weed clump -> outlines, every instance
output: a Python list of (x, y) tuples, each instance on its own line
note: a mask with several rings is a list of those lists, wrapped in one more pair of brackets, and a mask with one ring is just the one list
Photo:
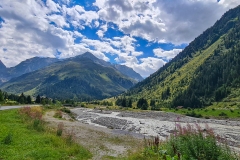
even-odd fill
[(64, 125), (61, 121), (58, 125), (57, 130), (57, 134), (55, 135), (59, 136), (62, 136), (63, 131), (64, 127)]
[(19, 114), (22, 115), (24, 121), (28, 123), (29, 123), (29, 127), (34, 129), (38, 131), (44, 131), (44, 121), (42, 120), (43, 112), (42, 108), (40, 107), (24, 107), (19, 109)]
[(62, 111), (61, 110), (57, 110), (54, 115), (55, 118), (62, 118), (63, 116)]

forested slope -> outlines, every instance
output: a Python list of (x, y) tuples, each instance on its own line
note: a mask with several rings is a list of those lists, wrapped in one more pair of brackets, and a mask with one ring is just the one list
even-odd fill
[(211, 102), (220, 101), (226, 98), (234, 92), (235, 97), (240, 97), (240, 93), (236, 92), (239, 82), (240, 71), (239, 64), (240, 44), (239, 40), (240, 22), (240, 5), (224, 14), (221, 19), (216, 22), (213, 26), (205, 31), (193, 41), (180, 53), (172, 60), (149, 77), (132, 88), (124, 95), (136, 99), (143, 97), (149, 100), (154, 99), (159, 104), (163, 106), (170, 106), (174, 107), (178, 106), (191, 107), (200, 107), (211, 104)]

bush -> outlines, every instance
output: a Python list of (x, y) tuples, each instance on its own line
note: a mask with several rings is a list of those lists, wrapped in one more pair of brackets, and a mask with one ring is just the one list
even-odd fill
[(203, 116), (200, 114), (195, 113), (195, 111), (193, 111), (191, 112), (189, 114), (189, 112), (184, 115), (194, 117), (198, 118), (201, 118)]
[(222, 117), (227, 117), (227, 114), (223, 112), (222, 112), (218, 115)]
[(61, 111), (67, 113), (71, 113), (70, 109), (69, 109), (65, 107), (61, 109)]
[(63, 114), (62, 116), (62, 111), (59, 110), (55, 112), (54, 117), (57, 118), (62, 118)]
[(57, 131), (57, 136), (62, 136), (64, 125), (62, 122), (58, 124)]
[(8, 145), (12, 143), (12, 135), (13, 134), (9, 133), (8, 134), (2, 141), (2, 143)]

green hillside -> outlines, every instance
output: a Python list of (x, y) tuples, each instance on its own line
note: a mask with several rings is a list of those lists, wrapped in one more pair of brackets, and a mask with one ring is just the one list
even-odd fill
[(1, 89), (10, 93), (18, 94), (23, 92), (27, 95), (44, 95), (48, 97), (60, 99), (72, 99), (81, 100), (100, 99), (108, 97), (114, 96), (125, 91), (134, 85), (137, 82), (123, 75), (119, 72), (112, 68), (103, 66), (95, 63), (90, 59), (83, 56), (81, 57), (71, 58), (63, 61), (57, 62), (47, 67), (21, 76), (13, 79), (5, 83), (1, 87)]
[(157, 104), (165, 107), (170, 106), (174, 107), (178, 106), (191, 107), (200, 107), (211, 104), (213, 102), (225, 100), (231, 98), (237, 100), (240, 96), (240, 92), (238, 92), (238, 88), (240, 72), (240, 43), (239, 39), (240, 33), (240, 5), (238, 7), (229, 11), (223, 15), (221, 19), (216, 22), (212, 27), (208, 29), (193, 41), (178, 55), (168, 63), (143, 81), (139, 83), (127, 92), (125, 95), (135, 99), (143, 97), (149, 100), (155, 100)]

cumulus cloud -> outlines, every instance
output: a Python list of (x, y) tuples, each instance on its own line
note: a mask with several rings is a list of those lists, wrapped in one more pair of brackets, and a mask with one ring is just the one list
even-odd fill
[(164, 50), (160, 48), (156, 48), (158, 49), (154, 49), (153, 51), (155, 55), (156, 56), (160, 58), (164, 58), (168, 60), (172, 59), (173, 58), (183, 50), (181, 49), (175, 49), (167, 51)]
[[(98, 19), (97, 13), (92, 11), (86, 11), (80, 6), (75, 6), (71, 8), (67, 8), (65, 5), (61, 6), (57, 3), (51, 0), (47, 0), (46, 4), (41, 1), (30, 1), (21, 2), (9, 1), (5, 1), (1, 2), (0, 13), (0, 17), (5, 21), (1, 23), (0, 32), (0, 41), (1, 47), (0, 54), (0, 58), (6, 66), (10, 67), (15, 65), (26, 59), (37, 56), (46, 57), (55, 57), (57, 52), (65, 53), (58, 57), (63, 58), (74, 56), (78, 54), (81, 54), (87, 51), (91, 51), (87, 45), (75, 44), (75, 39), (85, 37), (80, 32), (67, 29), (64, 29), (64, 27), (68, 28), (75, 23), (82, 22), (75, 26), (87, 25), (90, 24), (93, 20)], [(108, 60), (105, 56), (98, 56), (106, 60)], [(69, 2), (63, 1), (64, 5)], [(68, 15), (72, 18), (67, 19)], [(98, 25), (96, 21), (95, 25)], [(7, 50), (3, 50), (4, 47)], [(98, 52), (97, 55), (101, 55)]]
[(165, 62), (161, 59), (152, 57), (148, 57), (146, 58), (142, 58), (140, 59), (140, 63), (128, 61), (126, 63), (122, 63), (129, 67), (133, 68), (136, 72), (141, 73), (142, 76), (144, 77), (148, 77), (149, 75), (157, 70), (165, 64), (167, 62)]
[[(114, 61), (131, 67), (145, 77), (152, 73), (165, 64), (164, 59), (170, 60), (182, 50), (174, 48), (168, 52), (160, 48), (151, 49), (151, 54), (145, 53), (141, 50), (137, 49), (139, 46), (136, 36), (147, 40), (149, 44), (156, 43), (172, 43), (176, 45), (189, 42), (214, 23), (227, 10), (240, 4), (239, 0), (221, 0), (218, 2), (215, 0), (177, 0), (173, 1), (159, 0), (96, 0), (94, 4), (89, 4), (98, 9), (90, 9), (86, 10), (84, 6), (77, 5), (69, 0), (48, 0), (44, 1), (38, 0), (26, 0), (18, 1), (2, 0), (0, 6), (0, 58), (6, 66), (11, 67), (28, 58), (36, 56), (65, 58), (75, 56), (87, 52), (91, 52), (99, 58), (109, 61), (110, 56), (116, 57)], [(112, 29), (121, 31), (124, 35), (120, 36), (105, 37), (108, 29), (112, 26), (108, 24), (114, 24), (118, 26)], [(92, 28), (97, 30), (95, 34), (100, 38), (92, 39), (82, 32), (87, 27)], [(151, 55), (154, 57), (148, 57), (145, 55)]]
[(230, 8), (239, 5), (240, 1), (236, 0), (226, 1), (228, 0), (221, 0), (219, 3), (215, 0), (177, 0), (173, 1), (157, 0), (140, 0), (136, 1), (124, 0), (120, 1), (114, 0), (96, 0), (95, 5), (100, 8), (99, 13), (100, 18), (106, 21), (110, 21), (116, 23), (123, 32), (130, 35), (144, 38), (150, 41), (169, 42), (176, 44), (188, 43), (210, 26), (213, 25), (216, 20), (220, 18), (222, 14)]

